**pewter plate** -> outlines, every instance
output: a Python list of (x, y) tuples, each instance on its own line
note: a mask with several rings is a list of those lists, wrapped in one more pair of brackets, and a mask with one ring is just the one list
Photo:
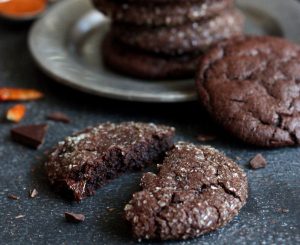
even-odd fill
[[(82, 91), (101, 96), (118, 99), (134, 101), (153, 102), (178, 102), (196, 100), (196, 93), (193, 80), (171, 80), (151, 81), (135, 79), (117, 74), (104, 67), (101, 60), (100, 42), (107, 31), (110, 21), (101, 14), (94, 10), (92, 6), (88, 0), (65, 0), (52, 7), (44, 17), (35, 23), (31, 30), (29, 37), (29, 44), (32, 55), (39, 66), (49, 75), (57, 81)], [(300, 42), (300, 4), (293, 0), (238, 0), (237, 3), (239, 7), (245, 14), (247, 18), (246, 25), (246, 33), (253, 34), (282, 36), (296, 42)]]

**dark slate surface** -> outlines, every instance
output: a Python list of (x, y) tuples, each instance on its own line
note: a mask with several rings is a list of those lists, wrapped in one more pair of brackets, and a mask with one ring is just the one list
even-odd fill
[[(139, 189), (138, 184), (141, 173), (129, 173), (119, 178), (97, 192), (95, 196), (87, 199), (79, 204), (69, 202), (52, 192), (45, 177), (43, 169), (44, 152), (65, 136), (85, 127), (110, 120), (115, 122), (129, 120), (149, 121), (174, 125), (177, 129), (177, 140), (194, 141), (198, 133), (211, 131), (217, 133), (218, 139), (211, 144), (233, 158), (240, 157), (239, 163), (247, 172), (250, 185), (250, 194), (247, 205), (243, 208), (239, 216), (223, 229), (193, 240), (186, 241), (178, 244), (293, 244), (300, 243), (300, 189), (300, 151), (296, 148), (290, 148), (271, 150), (255, 149), (234, 140), (210, 121), (205, 113), (200, 110), (198, 102), (168, 105), (155, 105), (121, 102), (103, 99), (83, 94), (57, 84), (39, 71), (31, 58), (26, 45), (26, 38), (28, 25), (16, 26), (0, 23), (0, 86), (35, 87), (46, 93), (46, 98), (39, 102), (27, 102), (28, 112), (23, 124), (46, 122), (45, 117), (49, 112), (58, 110), (67, 114), (73, 119), (72, 125), (49, 122), (49, 130), (45, 145), (38, 151), (32, 150), (10, 141), (9, 131), (14, 125), (1, 119), (0, 128), (0, 244), (113, 244), (136, 243), (131, 239), (129, 226), (122, 218), (122, 210), (132, 193)], [(267, 159), (269, 164), (267, 168), (255, 171), (248, 169), (248, 160), (260, 151)], [(79, 224), (66, 223), (63, 216), (64, 211), (80, 212), (86, 214), (86, 222)], [(13, 103), (0, 103), (0, 114), (2, 118), (6, 110)], [(28, 191), (35, 187), (40, 194), (34, 199), (28, 198)], [(15, 201), (7, 198), (8, 193), (20, 196), (20, 200)], [(107, 207), (114, 208), (112, 212), (107, 211)], [(25, 217), (16, 219), (17, 215), (25, 215)]]

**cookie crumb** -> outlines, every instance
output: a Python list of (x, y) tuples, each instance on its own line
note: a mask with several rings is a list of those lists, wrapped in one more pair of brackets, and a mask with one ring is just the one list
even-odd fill
[(79, 223), (84, 221), (85, 220), (85, 216), (82, 214), (78, 214), (69, 212), (65, 212), (65, 218), (68, 222), (75, 223)]
[(7, 197), (12, 200), (19, 200), (20, 198), (20, 197), (12, 194), (8, 194)]
[(31, 190), (29, 194), (30, 198), (34, 198), (38, 195), (38, 191), (36, 189), (32, 189), (34, 190)]
[(280, 208), (276, 210), (280, 213), (289, 213), (289, 209), (284, 208)]
[(202, 142), (212, 141), (216, 139), (217, 138), (216, 135), (212, 134), (199, 134), (197, 137), (197, 141)]
[(251, 168), (253, 169), (257, 169), (264, 168), (267, 166), (267, 162), (265, 158), (260, 154), (258, 154), (253, 158), (251, 159), (249, 163)]
[(114, 208), (113, 208), (107, 207), (107, 210), (108, 212), (112, 212), (116, 209)]
[(18, 219), (26, 217), (24, 216), (26, 215), (21, 215), (23, 214), (16, 216), (15, 219)]

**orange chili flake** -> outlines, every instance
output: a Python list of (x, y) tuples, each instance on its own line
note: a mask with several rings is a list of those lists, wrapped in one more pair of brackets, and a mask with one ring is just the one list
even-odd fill
[(40, 92), (36, 90), (32, 89), (27, 89), (9, 88), (0, 88), (0, 102), (3, 101), (20, 101), (34, 100), (42, 98), (44, 95)]
[(6, 15), (17, 16), (23, 16), (34, 15), (45, 10), (47, 4), (47, 0), (0, 0), (0, 14)]
[(24, 118), (26, 112), (26, 108), (25, 105), (21, 104), (17, 104), (10, 108), (9, 109), (7, 112), (6, 116), (7, 120), (18, 123), (19, 122)]

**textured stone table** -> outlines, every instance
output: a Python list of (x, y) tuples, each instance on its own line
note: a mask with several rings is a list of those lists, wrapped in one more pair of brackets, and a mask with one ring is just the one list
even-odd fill
[[(250, 196), (247, 204), (242, 210), (239, 216), (223, 229), (196, 239), (177, 244), (293, 244), (300, 243), (300, 177), (300, 148), (288, 148), (273, 150), (256, 149), (236, 141), (226, 134), (209, 120), (207, 114), (200, 110), (197, 102), (167, 105), (132, 103), (103, 99), (83, 94), (58, 84), (41, 73), (35, 65), (29, 54), (26, 43), (28, 25), (15, 26), (0, 23), (0, 86), (32, 87), (45, 91), (46, 97), (43, 101), (27, 103), (28, 112), (22, 124), (46, 122), (45, 117), (49, 112), (61, 111), (69, 115), (73, 120), (71, 124), (49, 122), (49, 131), (44, 145), (39, 151), (31, 150), (11, 141), (9, 131), (14, 125), (4, 121), (3, 116), (6, 110), (13, 103), (0, 103), (0, 128), (0, 244), (116, 244), (133, 243), (128, 225), (122, 218), (123, 205), (130, 199), (132, 192), (139, 189), (138, 183), (141, 173), (128, 173), (98, 191), (96, 195), (79, 204), (66, 201), (52, 191), (48, 184), (43, 170), (44, 152), (65, 136), (84, 127), (107, 121), (135, 120), (169, 124), (177, 127), (177, 140), (194, 141), (198, 133), (212, 131), (218, 135), (218, 139), (210, 143), (233, 158), (240, 157), (239, 163), (247, 172), (250, 185)], [(267, 159), (269, 164), (267, 168), (255, 171), (248, 169), (248, 160), (260, 151)], [(66, 223), (63, 215), (66, 210), (86, 214), (86, 222), (79, 224)], [(28, 191), (35, 187), (40, 194), (34, 199), (28, 198)], [(11, 200), (7, 198), (8, 193), (20, 196), (20, 200)], [(17, 219), (18, 214), (25, 216)], [(109, 212), (107, 207), (115, 209)]]

